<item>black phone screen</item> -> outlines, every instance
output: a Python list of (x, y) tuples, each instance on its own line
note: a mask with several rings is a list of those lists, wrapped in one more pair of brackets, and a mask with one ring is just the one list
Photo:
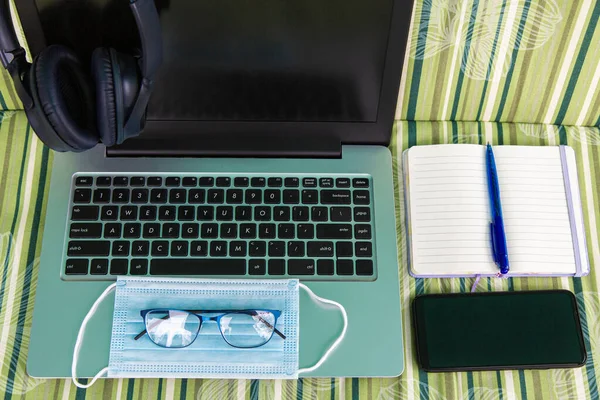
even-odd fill
[(425, 295), (415, 298), (413, 305), (418, 359), (422, 368), (428, 371), (480, 370), (567, 367), (582, 366), (586, 360), (586, 353), (575, 296), (570, 292), (565, 290), (512, 292)]

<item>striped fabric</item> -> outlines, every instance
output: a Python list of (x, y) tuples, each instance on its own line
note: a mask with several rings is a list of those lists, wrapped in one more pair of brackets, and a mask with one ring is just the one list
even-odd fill
[[(86, 391), (78, 389), (67, 380), (42, 380), (29, 378), (25, 371), (39, 257), (52, 155), (34, 136), (28, 126), (23, 112), (4, 112), (0, 126), (0, 289), (0, 392), (7, 399), (41, 399), (52, 398), (75, 399), (260, 399), (426, 399), (490, 400), (501, 399), (596, 399), (600, 397), (597, 386), (600, 358), (600, 273), (595, 272), (600, 263), (599, 227), (600, 223), (600, 129), (546, 125), (458, 122), (397, 122), (391, 147), (395, 162), (396, 193), (400, 256), (400, 281), (406, 344), (406, 371), (397, 379), (303, 379), (296, 381), (239, 381), (158, 379), (148, 380), (102, 380)], [(403, 149), (419, 144), (444, 143), (484, 143), (488, 141), (499, 144), (552, 145), (563, 143), (573, 146), (576, 152), (592, 271), (590, 276), (579, 279), (560, 278), (484, 279), (479, 286), (479, 291), (563, 288), (574, 291), (579, 302), (589, 354), (587, 365), (582, 369), (438, 374), (423, 373), (416, 365), (409, 310), (409, 304), (416, 294), (446, 292), (467, 292), (473, 279), (412, 279), (406, 272), (403, 193), (401, 186), (400, 156)], [(390, 357), (403, 357), (399, 354)]]

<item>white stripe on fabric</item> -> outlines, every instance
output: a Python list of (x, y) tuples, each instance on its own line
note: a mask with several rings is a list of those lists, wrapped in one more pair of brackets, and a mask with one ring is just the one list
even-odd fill
[(123, 381), (123, 379), (121, 378), (117, 380), (117, 388), (116, 392), (115, 399), (120, 399), (122, 395)]
[(340, 386), (339, 393), (339, 400), (345, 400), (345, 378), (339, 378), (339, 388)]
[(282, 388), (283, 382), (281, 379), (277, 379), (276, 381), (275, 379), (274, 390), (274, 400), (281, 400), (282, 398)]
[(246, 396), (246, 380), (240, 379), (238, 380), (237, 381), (237, 399), (240, 400), (245, 400)]
[(546, 129), (548, 142), (548, 145), (553, 146), (555, 146), (557, 144), (556, 139), (556, 131), (554, 126), (552, 125), (546, 125)]
[(575, 123), (576, 126), (583, 126), (586, 117), (588, 113), (592, 103), (593, 99), (596, 94), (596, 90), (598, 86), (600, 79), (600, 58), (598, 58), (598, 62), (588, 91), (585, 97), (584, 103), (582, 105), (580, 114)]
[(63, 389), (62, 398), (64, 400), (68, 400), (70, 396), (70, 392), (71, 384), (72, 383), (70, 379), (66, 380), (64, 380), (64, 385)]
[(169, 400), (174, 399), (175, 387), (175, 379), (171, 378), (167, 379), (166, 378), (166, 383), (165, 398)]

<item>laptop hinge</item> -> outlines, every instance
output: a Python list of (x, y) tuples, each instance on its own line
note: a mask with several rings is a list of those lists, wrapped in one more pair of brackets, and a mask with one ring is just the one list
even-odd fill
[(238, 157), (261, 158), (341, 158), (342, 152), (342, 145), (339, 139), (328, 135), (304, 135), (300, 138), (294, 138), (283, 135), (277, 136), (270, 135), (267, 137), (254, 134), (250, 134), (242, 138), (238, 137), (234, 140), (224, 141), (223, 135), (214, 136), (208, 135), (197, 136), (179, 137), (175, 140), (162, 137), (145, 138), (143, 134), (137, 138), (128, 140), (121, 145), (106, 149), (106, 157)]

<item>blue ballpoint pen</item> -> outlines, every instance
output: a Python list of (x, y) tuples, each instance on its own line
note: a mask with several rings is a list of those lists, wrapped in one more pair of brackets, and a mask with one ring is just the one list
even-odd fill
[(492, 147), (489, 143), (487, 144), (486, 159), (489, 197), (490, 199), (492, 221), (490, 225), (491, 229), (491, 235), (492, 249), (495, 263), (498, 265), (501, 274), (506, 274), (509, 270), (509, 265), (506, 236), (505, 233), (500, 196), (500, 191), (496, 166)]

